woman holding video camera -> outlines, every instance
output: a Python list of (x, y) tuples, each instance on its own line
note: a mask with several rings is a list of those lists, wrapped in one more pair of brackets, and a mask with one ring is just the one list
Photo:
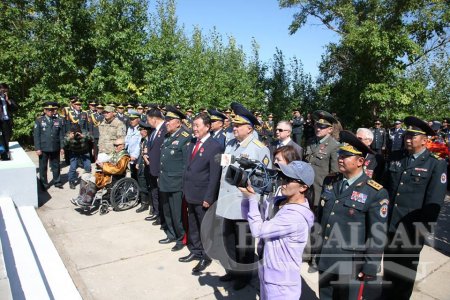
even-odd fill
[(280, 171), (278, 175), (281, 180), (281, 192), (282, 196), (271, 199), (279, 209), (272, 219), (267, 220), (267, 210), (262, 217), (258, 205), (260, 197), (250, 185), (246, 188), (240, 188), (241, 192), (249, 199), (249, 210), (247, 216), (252, 235), (260, 240), (258, 252), (262, 258), (259, 262), (260, 294), (260, 299), (299, 299), (301, 294), (301, 284), (300, 269), (302, 261), (302, 254), (308, 240), (308, 236), (314, 221), (314, 215), (309, 206), (307, 197), (305, 195), (314, 181), (314, 171), (310, 165), (301, 161), (294, 161), (286, 165), (280, 164)]

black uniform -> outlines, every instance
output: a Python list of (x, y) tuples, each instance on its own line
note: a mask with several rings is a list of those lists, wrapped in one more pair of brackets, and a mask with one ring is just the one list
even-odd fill
[(377, 181), (381, 180), (384, 172), (384, 169), (385, 161), (382, 155), (376, 154), (372, 154), (368, 153), (365, 159), (364, 166), (363, 168), (366, 174), (367, 175)]
[(399, 152), (403, 151), (404, 133), (405, 133), (404, 129), (400, 128), (391, 128), (389, 131), (389, 135), (387, 139), (387, 148), (389, 153), (389, 157), (394, 157), (399, 155)]
[(382, 154), (383, 149), (386, 147), (386, 130), (383, 128), (373, 128), (369, 129), (371, 130), (374, 136), (374, 138), (371, 145), (370, 144), (371, 149), (375, 151), (378, 154)]
[[(340, 191), (343, 181), (343, 176), (336, 174), (326, 177), (322, 193), (318, 219), (321, 225), (321, 234), (323, 243), (320, 252), (318, 267), (322, 277), (319, 283), (320, 299), (357, 299), (357, 295), (363, 281), (358, 281), (357, 276), (359, 272), (375, 277), (381, 260), (386, 232), (386, 228), (382, 226), (387, 222), (388, 200), (388, 192), (364, 173), (350, 186), (341, 192)], [(340, 279), (347, 284), (333, 287), (332, 281)], [(379, 224), (377, 235), (372, 228), (373, 224)]]
[(160, 169), (159, 182), (158, 182), (164, 217), (166, 224), (165, 232), (168, 239), (175, 241), (179, 245), (181, 245), (185, 232), (182, 222), (182, 203), (183, 173), (186, 161), (186, 153), (187, 149), (186, 144), (191, 140), (191, 136), (185, 129), (181, 128), (173, 134), (167, 134), (161, 147)]
[(303, 133), (304, 120), (302, 116), (298, 117), (295, 117), (292, 121), (292, 132), (293, 136), (292, 137), (294, 141), (295, 142), (299, 145), (301, 145)]
[[(429, 222), (436, 222), (438, 215), (446, 194), (446, 183), (447, 179), (446, 162), (437, 156), (426, 150), (412, 161), (411, 156), (405, 153), (399, 158), (393, 159), (389, 164), (386, 176), (386, 187), (390, 196), (388, 237), (389, 243), (385, 250), (384, 265), (384, 281), (392, 281), (392, 286), (386, 286), (386, 295), (383, 299), (409, 299), (413, 289), (416, 274), (417, 266), (424, 241), (424, 234), (418, 234), (419, 238), (416, 242), (416, 226), (424, 226), (427, 230)], [(410, 243), (404, 241), (407, 237)], [(407, 267), (409, 272), (405, 271)]]
[[(350, 178), (345, 178), (343, 174), (331, 174), (325, 178), (321, 195), (318, 216), (320, 226), (321, 244), (318, 266), (320, 272), (319, 283), (319, 291), (320, 299), (364, 299), (375, 299), (380, 295), (381, 291), (379, 282), (374, 283), (386, 240), (386, 227), (389, 201), (387, 191), (379, 184), (366, 175), (361, 167), (357, 169), (361, 170)], [(339, 148), (339, 156), (342, 160), (365, 157), (373, 152), (350, 132), (343, 130), (340, 134), (340, 140), (345, 144)], [(348, 168), (344, 163), (344, 169)]]
[(63, 147), (64, 131), (64, 123), (62, 119), (55, 117), (48, 117), (44, 115), (37, 118), (35, 122), (33, 134), (34, 138), (34, 144), (36, 152), (39, 150), (43, 152), (39, 157), (39, 171), (40, 181), (43, 188), (47, 189), (49, 185), (47, 177), (47, 166), (50, 159), (50, 165), (53, 175), (53, 181), (56, 186), (61, 186), (60, 171), (60, 151)]

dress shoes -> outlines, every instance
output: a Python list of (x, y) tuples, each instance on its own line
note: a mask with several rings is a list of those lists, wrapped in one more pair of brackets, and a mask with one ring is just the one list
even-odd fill
[(211, 260), (202, 258), (198, 263), (192, 270), (193, 273), (196, 273), (204, 271), (211, 263)]
[(69, 182), (69, 185), (70, 189), (75, 189), (75, 183), (73, 182)]
[(136, 213), (139, 213), (144, 212), (148, 210), (149, 206), (144, 204), (140, 204), (142, 205), (137, 209), (136, 208)]
[(161, 222), (159, 218), (155, 220), (152, 224), (153, 225), (157, 226), (155, 225), (161, 225)]
[(175, 246), (171, 248), (171, 251), (174, 252), (178, 251), (184, 248), (186, 246), (183, 244), (176, 244)]
[(55, 183), (54, 185), (56, 188), (63, 189), (63, 184), (61, 183)]
[(318, 267), (315, 261), (315, 257), (309, 265), (308, 271), (306, 272), (310, 273), (314, 273), (318, 271)]
[(239, 280), (235, 281), (233, 285), (233, 289), (236, 291), (240, 290), (244, 288), (248, 285), (248, 282), (246, 281)]
[(159, 216), (157, 215), (150, 215), (144, 218), (146, 219), (144, 220), (149, 221), (153, 221), (157, 219), (158, 219)]
[(196, 255), (192, 253), (189, 254), (189, 255), (182, 257), (181, 257), (177, 260), (180, 262), (190, 262), (195, 260), (199, 260), (199, 257)]
[(158, 241), (160, 242), (158, 243), (163, 244), (168, 244), (174, 242), (174, 240), (169, 238), (166, 238)]
[(219, 281), (224, 282), (228, 282), (234, 280), (234, 277), (230, 274), (228, 273), (224, 275), (219, 277)]

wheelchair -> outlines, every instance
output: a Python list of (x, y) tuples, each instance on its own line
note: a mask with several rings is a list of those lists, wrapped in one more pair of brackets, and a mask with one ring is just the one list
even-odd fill
[(94, 196), (92, 202), (89, 206), (79, 207), (85, 214), (94, 214), (99, 211), (99, 215), (107, 214), (110, 210), (119, 211), (124, 211), (137, 205), (139, 198), (139, 186), (136, 180), (132, 178), (121, 176), (120, 179), (113, 177), (113, 182), (98, 190)]

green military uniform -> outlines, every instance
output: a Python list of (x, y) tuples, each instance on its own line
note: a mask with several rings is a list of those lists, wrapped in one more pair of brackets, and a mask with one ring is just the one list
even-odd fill
[[(386, 227), (389, 201), (387, 191), (379, 184), (366, 175), (361, 166), (351, 178), (346, 178), (340, 173), (331, 174), (325, 178), (320, 199), (318, 218), (320, 225), (321, 246), (318, 252), (318, 268), (320, 272), (319, 289), (320, 299), (375, 299), (381, 292), (379, 282), (371, 284), (371, 280), (375, 279), (380, 262), (386, 240)], [(372, 151), (347, 130), (341, 133), (341, 140), (350, 144), (340, 147), (339, 153), (343, 158), (355, 156), (364, 157)], [(364, 275), (359, 277), (360, 271)]]
[[(159, 180), (158, 182), (164, 216), (166, 224), (165, 232), (169, 240), (176, 241), (177, 245), (181, 245), (185, 232), (182, 222), (182, 181), (184, 169), (186, 161), (186, 147), (192, 136), (181, 126), (177, 131), (172, 134), (168, 133), (161, 147), (160, 169)], [(172, 115), (168, 113), (166, 119), (171, 117)], [(171, 109), (171, 106), (166, 109)], [(172, 108), (177, 111), (176, 108)]]
[[(387, 173), (384, 177), (386, 181), (386, 186), (390, 196), (388, 238), (389, 242), (385, 250), (384, 265), (384, 281), (393, 283), (385, 285), (383, 299), (409, 299), (413, 290), (418, 263), (423, 245), (432, 224), (436, 222), (446, 195), (447, 171), (447, 163), (442, 159), (425, 148), (414, 154), (405, 152), (390, 162)], [(434, 136), (435, 132), (423, 121), (414, 117), (407, 117), (404, 121), (407, 127), (405, 138), (413, 139), (413, 135)]]
[[(47, 177), (47, 166), (50, 160), (50, 165), (53, 176), (53, 180), (56, 187), (62, 187), (60, 176), (60, 151), (63, 147), (64, 133), (64, 123), (62, 119), (54, 116), (50, 117), (44, 115), (36, 118), (33, 133), (35, 150), (43, 152), (39, 156), (39, 172), (40, 182), (43, 188), (48, 189), (49, 185)], [(56, 105), (52, 102), (46, 102), (44, 109), (57, 109)]]
[(320, 195), (323, 185), (323, 181), (328, 174), (338, 172), (337, 152), (339, 145), (337, 141), (331, 136), (327, 136), (320, 140), (318, 138), (314, 138), (309, 141), (307, 147), (306, 146), (305, 160), (311, 164), (314, 170), (315, 174), (314, 185), (313, 184), (314, 194), (314, 206), (317, 207), (319, 203)]

